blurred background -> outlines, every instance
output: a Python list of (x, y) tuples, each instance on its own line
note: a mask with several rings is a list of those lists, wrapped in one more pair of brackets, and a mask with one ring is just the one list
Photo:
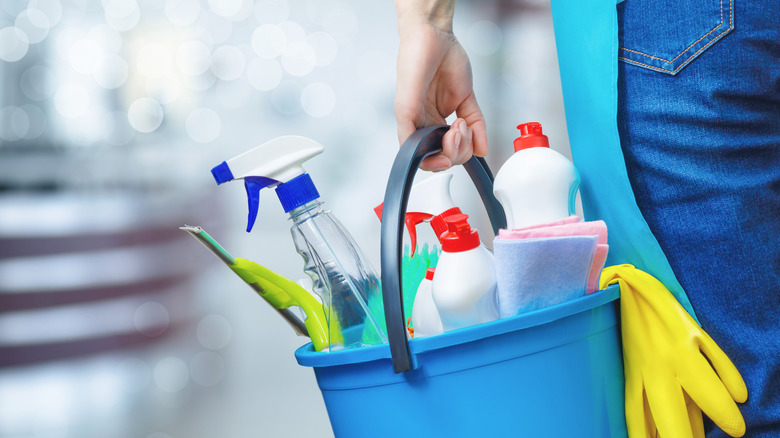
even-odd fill
[[(288, 231), (290, 225), (273, 194), (263, 192), (258, 220), (251, 235), (245, 232), (247, 206), (242, 183), (216, 186), (209, 171), (215, 165), (275, 136), (298, 133), (323, 143), (326, 152), (306, 164), (324, 200), (379, 269), (379, 223), (372, 208), (380, 203), (398, 144), (392, 112), (398, 39), (393, 1), (337, 0), (10, 0), (0, 2), (0, 437), (88, 438), (307, 437), (332, 437), (327, 416), (312, 370), (297, 365), (293, 353), (307, 338), (297, 337), (274, 311), (178, 226), (200, 225), (237, 257), (247, 258), (295, 280), (305, 277)], [(495, 171), (511, 153), (517, 123), (541, 121), (554, 149), (569, 153), (549, 6), (545, 0), (458, 0), (454, 30), (471, 57), (477, 96), (488, 122), (491, 166)], [(491, 241), (486, 217), (463, 169), (454, 169), (453, 197)], [(420, 240), (434, 239), (421, 228)]]

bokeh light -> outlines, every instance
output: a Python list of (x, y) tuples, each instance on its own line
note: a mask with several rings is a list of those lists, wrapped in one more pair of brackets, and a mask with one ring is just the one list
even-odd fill
[(156, 385), (162, 390), (166, 392), (173, 393), (180, 391), (187, 386), (189, 379), (189, 370), (185, 362), (176, 357), (168, 357), (159, 361), (155, 366), (153, 372), (153, 379)]
[(171, 72), (172, 62), (171, 55), (166, 47), (158, 43), (146, 43), (139, 48), (136, 57), (136, 65), (139, 72), (143, 75), (152, 78), (159, 78), (167, 75)]
[(282, 57), (281, 63), (284, 70), (292, 76), (301, 77), (308, 75), (315, 67), (317, 63), (317, 55), (313, 48), (303, 41), (298, 41), (286, 45)]
[(79, 83), (70, 82), (62, 85), (57, 89), (54, 98), (55, 108), (60, 115), (66, 118), (77, 118), (86, 112), (89, 99), (88, 91)]
[(284, 31), (279, 26), (272, 24), (264, 24), (256, 28), (253, 33), (251, 39), (252, 47), (254, 51), (260, 58), (273, 59), (281, 56), (287, 43), (287, 37)]
[(47, 18), (49, 27), (52, 27), (56, 25), (60, 22), (62, 15), (62, 6), (59, 0), (30, 0), (28, 4), (28, 10), (32, 9), (41, 11)]
[(336, 95), (331, 86), (323, 82), (315, 82), (306, 86), (303, 90), (301, 96), (301, 106), (307, 114), (313, 117), (324, 117), (332, 113), (336, 105)]
[(44, 40), (48, 34), (51, 26), (48, 16), (38, 9), (32, 8), (28, 8), (21, 12), (16, 18), (14, 22), (15, 27), (21, 30), (27, 37), (29, 43), (33, 44), (38, 43)]
[(177, 65), (182, 73), (189, 75), (198, 75), (207, 71), (211, 65), (211, 51), (207, 45), (200, 41), (194, 40), (190, 40), (181, 44), (177, 52)]
[(260, 23), (279, 23), (288, 19), (290, 12), (289, 4), (287, 0), (266, 0), (264, 1), (259, 1), (255, 2), (254, 13), (255, 19)]
[(20, 88), (23, 94), (29, 99), (34, 101), (38, 101), (50, 98), (54, 93), (55, 89), (53, 85), (53, 81), (51, 72), (49, 68), (41, 64), (37, 64), (24, 71), (20, 79)]
[(330, 65), (336, 58), (338, 51), (338, 44), (332, 36), (325, 32), (319, 31), (308, 35), (306, 41), (315, 51), (317, 59), (316, 66), (320, 67)]
[(134, 312), (134, 325), (137, 331), (143, 335), (149, 337), (155, 337), (161, 335), (167, 330), (170, 323), (170, 315), (167, 309), (161, 303), (150, 301), (139, 305)]
[(211, 69), (213, 73), (218, 79), (225, 80), (235, 80), (243, 74), (246, 63), (244, 55), (240, 49), (231, 45), (226, 45), (216, 48), (212, 54), (212, 58)]
[(498, 51), (501, 46), (503, 39), (503, 34), (500, 28), (492, 21), (480, 20), (473, 23), (468, 30), (466, 37), (467, 46), (470, 52), (478, 55), (487, 56), (492, 55)]
[(94, 79), (98, 85), (106, 89), (114, 89), (120, 87), (126, 83), (129, 75), (128, 67), (123, 57), (113, 54), (103, 58), (100, 66), (94, 74)]
[(197, 328), (197, 337), (200, 344), (205, 348), (209, 350), (218, 350), (227, 346), (231, 340), (232, 336), (232, 326), (228, 320), (223, 316), (215, 314), (204, 316), (199, 322)]
[(222, 131), (222, 123), (218, 114), (213, 110), (206, 108), (199, 108), (192, 111), (187, 118), (185, 124), (185, 128), (188, 135), (192, 140), (201, 143), (208, 143), (216, 139)]
[(272, 59), (258, 59), (251, 62), (247, 69), (247, 78), (252, 87), (258, 90), (263, 91), (271, 90), (277, 87), (282, 81), (284, 74), (280, 63)]
[(296, 115), (301, 111), (300, 98), (302, 91), (302, 87), (296, 80), (286, 79), (280, 82), (271, 92), (270, 100), (274, 110), (283, 115), (288, 116)]
[(26, 34), (20, 29), (14, 26), (9, 26), (0, 29), (0, 59), (7, 62), (15, 62), (20, 60), (27, 54), (29, 46), (29, 40)]
[(98, 43), (91, 39), (85, 38), (77, 41), (71, 46), (68, 55), (69, 62), (72, 69), (77, 72), (82, 74), (89, 75), (96, 73), (102, 64), (103, 53), (102, 49)]
[(132, 29), (138, 24), (140, 17), (140, 11), (138, 5), (135, 0), (104, 0), (103, 6), (106, 23), (115, 30), (124, 32)]
[(198, 0), (165, 0), (165, 15), (171, 23), (177, 26), (188, 26), (196, 21), (201, 12), (200, 4)]
[(146, 97), (142, 97), (134, 101), (130, 106), (127, 113), (127, 117), (130, 124), (135, 130), (144, 133), (149, 133), (154, 131), (162, 124), (164, 113), (162, 107), (156, 100)]

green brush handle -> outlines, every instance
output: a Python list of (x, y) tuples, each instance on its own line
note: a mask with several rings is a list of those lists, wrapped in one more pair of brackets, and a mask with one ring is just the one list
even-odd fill
[[(322, 305), (306, 290), (295, 282), (274, 272), (269, 269), (254, 262), (240, 258), (236, 258), (235, 263), (228, 266), (248, 284), (260, 286), (254, 290), (276, 309), (285, 309), (289, 307), (298, 305), (302, 308), (306, 315), (305, 325), (316, 351), (320, 351), (329, 345), (328, 327)], [(339, 329), (330, 333), (340, 333)]]

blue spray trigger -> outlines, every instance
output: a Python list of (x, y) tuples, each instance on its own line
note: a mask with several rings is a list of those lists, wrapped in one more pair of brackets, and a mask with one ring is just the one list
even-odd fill
[(280, 181), (265, 177), (252, 176), (243, 178), (247, 194), (248, 206), (248, 219), (247, 232), (250, 232), (256, 220), (259, 209), (259, 194), (262, 189), (277, 183)]

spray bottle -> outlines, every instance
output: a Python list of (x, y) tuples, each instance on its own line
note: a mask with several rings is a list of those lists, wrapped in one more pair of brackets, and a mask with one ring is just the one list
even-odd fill
[[(439, 240), (441, 242), (441, 235), (448, 229), (444, 221), (447, 217), (458, 214), (462, 214), (460, 208), (455, 205), (450, 193), (450, 183), (453, 176), (451, 173), (439, 173), (413, 185), (408, 199), (405, 222), (411, 241), (411, 255), (415, 255), (416, 241), (416, 226), (423, 222), (428, 222)], [(373, 209), (381, 221), (383, 203)]]
[(514, 140), (515, 153), (506, 161), (496, 174), (494, 185), (494, 194), (505, 210), (508, 230), (560, 220), (574, 214), (576, 194), (580, 183), (580, 178), (577, 170), (569, 159), (549, 147), (549, 140), (542, 132), (541, 124), (534, 122), (522, 124), (517, 127), (521, 132), (521, 136)]
[(342, 347), (333, 344), (333, 340), (343, 339), (343, 347), (361, 347), (364, 331), (374, 335), (369, 337), (385, 343), (386, 337), (366, 305), (370, 297), (380, 293), (379, 278), (351, 236), (330, 211), (324, 209), (318, 192), (310, 176), (302, 167), (302, 163), (323, 151), (323, 147), (313, 140), (298, 136), (283, 136), (265, 143), (214, 167), (211, 172), (218, 184), (237, 179), (243, 179), (248, 197), (249, 211), (247, 233), (253, 228), (259, 208), (259, 193), (264, 188), (274, 188), (283, 208), (293, 222), (291, 233), (297, 250), (304, 260), (304, 271), (312, 278), (314, 291), (320, 296), (328, 322), (330, 349)]
[(435, 267), (427, 269), (425, 278), (419, 285), (414, 301), (412, 313), (412, 325), (414, 328), (414, 337), (417, 338), (438, 334), (443, 332), (441, 320), (432, 296), (432, 283), (435, 273)]
[(441, 236), (443, 251), (438, 263), (432, 285), (432, 297), (441, 319), (443, 330), (448, 331), (498, 319), (498, 312), (496, 298), (496, 276), (493, 255), (481, 242), (477, 231), (469, 227), (467, 214), (452, 215), (444, 220), (449, 230)]

